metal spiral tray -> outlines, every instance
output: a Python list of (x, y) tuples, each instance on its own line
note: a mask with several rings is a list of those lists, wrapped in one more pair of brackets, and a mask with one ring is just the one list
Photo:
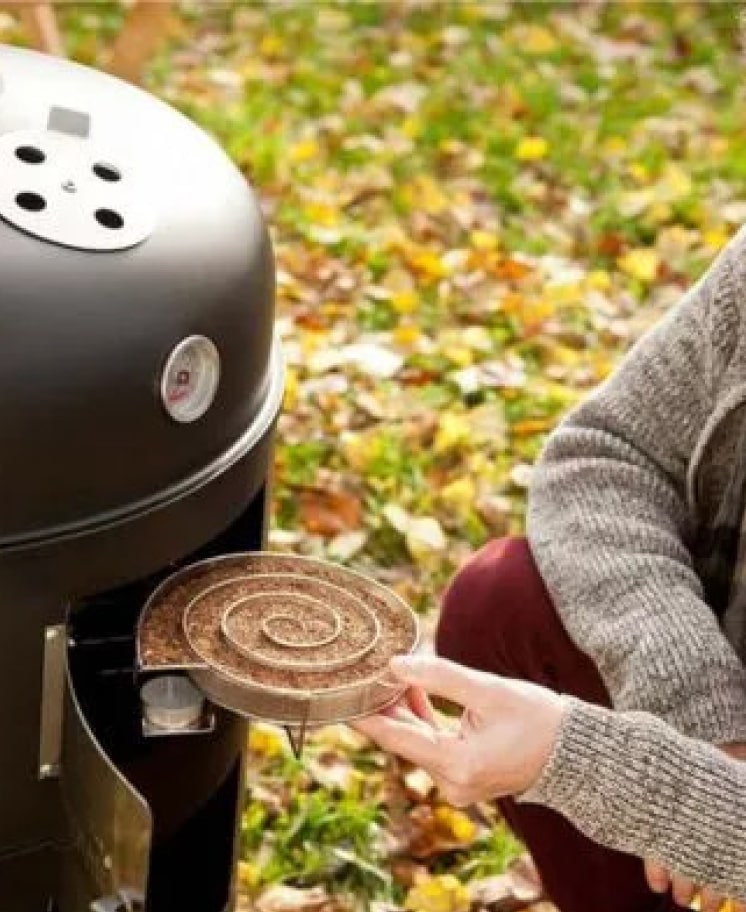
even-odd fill
[(213, 558), (185, 567), (167, 579), (152, 593), (141, 614), (137, 634), (137, 659), (141, 672), (184, 670), (212, 702), (245, 716), (297, 727), (352, 720), (380, 710), (401, 695), (402, 687), (387, 672), (390, 656), (414, 651), (420, 637), (416, 615), (395, 593), (367, 577), (343, 567), (311, 558), (259, 552)]

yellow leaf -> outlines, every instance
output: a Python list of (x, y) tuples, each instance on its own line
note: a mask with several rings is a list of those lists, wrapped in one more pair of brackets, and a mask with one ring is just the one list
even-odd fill
[(706, 246), (712, 250), (716, 251), (723, 247), (729, 240), (730, 234), (724, 226), (718, 226), (706, 230), (703, 234), (703, 241)]
[(409, 205), (429, 214), (437, 215), (446, 210), (449, 205), (448, 199), (436, 182), (430, 176), (420, 175), (402, 190), (402, 194), (405, 200)]
[(477, 836), (477, 828), (473, 821), (464, 812), (448, 806), (442, 806), (435, 809), (435, 819), (440, 828), (457, 841), (463, 843), (470, 843)]
[(607, 271), (599, 269), (591, 271), (586, 278), (586, 284), (589, 288), (600, 291), (605, 291), (609, 290), (612, 284), (611, 277)]
[(398, 345), (404, 348), (411, 348), (419, 341), (422, 336), (422, 331), (416, 325), (405, 324), (396, 327), (393, 331), (393, 341)]
[(557, 41), (551, 32), (543, 26), (536, 25), (527, 27), (521, 41), (521, 46), (527, 53), (538, 55), (550, 53), (557, 48)]
[(669, 202), (659, 201), (652, 204), (648, 210), (647, 215), (648, 221), (654, 224), (660, 224), (670, 219), (672, 214), (672, 210)]
[(239, 861), (238, 866), (238, 878), (240, 886), (245, 890), (250, 890), (257, 886), (259, 879), (259, 871), (254, 863), (245, 861)]
[(544, 418), (524, 419), (513, 424), (511, 428), (513, 435), (520, 437), (528, 437), (551, 430), (556, 422), (556, 419), (545, 417)]
[(520, 161), (529, 162), (541, 160), (547, 155), (549, 148), (547, 141), (542, 137), (532, 136), (522, 138), (516, 148), (515, 153), (516, 158)]
[(471, 476), (467, 475), (456, 479), (450, 482), (441, 489), (439, 494), (440, 498), (445, 505), (456, 510), (467, 511), (473, 506), (477, 493), (475, 483)]
[(442, 349), (444, 356), (459, 367), (469, 367), (474, 361), (474, 355), (472, 350), (468, 346), (449, 345)]
[(421, 883), (414, 885), (408, 893), (405, 902), (405, 908), (410, 912), (468, 912), (470, 905), (470, 894), (468, 888), (452, 875), (439, 875)]
[(640, 183), (649, 182), (650, 176), (648, 168), (639, 162), (633, 162), (628, 165), (628, 171), (632, 177)]
[(729, 147), (729, 138), (722, 136), (717, 136), (710, 139), (709, 144), (709, 152), (714, 156), (721, 156), (727, 152)]
[(469, 237), (471, 245), (475, 250), (484, 251), (492, 251), (497, 250), (499, 243), (498, 238), (494, 233), (481, 230), (473, 230)]
[(563, 282), (565, 283), (550, 284), (546, 286), (545, 291), (548, 298), (556, 304), (566, 304), (577, 303), (581, 296), (582, 292), (578, 283), (570, 282)]
[(675, 163), (670, 163), (665, 169), (661, 180), (662, 186), (668, 199), (678, 200), (686, 197), (690, 195), (693, 188), (693, 184), (689, 173), (679, 165)]
[(327, 203), (313, 202), (304, 207), (305, 214), (308, 220), (316, 225), (331, 226), (338, 224), (339, 220), (339, 211)]
[(598, 381), (602, 381), (608, 377), (614, 368), (614, 362), (608, 355), (598, 354), (593, 357), (592, 363), (595, 375)]
[[(489, 457), (485, 452), (477, 451), (468, 456), (468, 463), (469, 471), (473, 473), (475, 477), (480, 476), (488, 477), (490, 472), (494, 467), (494, 460)], [(505, 393), (514, 392), (506, 390)]]
[(602, 148), (605, 153), (612, 155), (619, 155), (625, 152), (628, 148), (628, 144), (622, 137), (616, 136), (606, 138), (602, 144)]
[(407, 254), (407, 261), (411, 268), (421, 276), (426, 279), (434, 280), (442, 278), (448, 273), (440, 255), (436, 252), (425, 248), (411, 248)]
[(367, 436), (355, 431), (345, 431), (341, 436), (340, 440), (343, 456), (351, 467), (357, 471), (364, 471), (368, 464), (371, 456), (371, 446), (370, 441)]
[(327, 334), (321, 332), (307, 331), (300, 334), (299, 341), (303, 354), (308, 357), (320, 348), (326, 340)]
[(394, 310), (401, 314), (407, 314), (412, 312), (417, 309), (419, 301), (415, 293), (410, 290), (405, 290), (394, 293), (391, 298), (391, 304)]
[(438, 430), (435, 437), (434, 448), (436, 453), (443, 453), (468, 441), (470, 436), (471, 426), (466, 416), (458, 413), (445, 412), (440, 415)]
[(253, 722), (249, 732), (249, 740), (248, 745), (250, 753), (269, 759), (282, 755), (285, 751), (285, 743), (278, 731), (268, 726)]
[(259, 45), (259, 52), (264, 57), (275, 57), (280, 55), (284, 49), (284, 43), (282, 39), (279, 35), (271, 33), (266, 33), (263, 37)]
[(617, 260), (618, 267), (628, 275), (646, 283), (652, 282), (656, 278), (659, 265), (659, 257), (655, 250), (648, 248), (637, 248), (629, 251)]
[(290, 147), (289, 152), (289, 157), (291, 161), (298, 163), (311, 160), (317, 156), (320, 150), (317, 142), (312, 139), (307, 139), (299, 142)]
[(284, 400), (283, 404), (285, 409), (292, 411), (297, 403), (298, 399), (299, 381), (297, 371), (291, 367), (287, 367), (285, 375), (285, 385)]
[(414, 139), (418, 137), (422, 131), (423, 125), (421, 119), (411, 114), (410, 116), (406, 117), (402, 125), (402, 133), (409, 139)]

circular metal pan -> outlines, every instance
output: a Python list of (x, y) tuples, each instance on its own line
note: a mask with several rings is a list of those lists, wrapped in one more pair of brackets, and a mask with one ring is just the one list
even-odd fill
[(215, 703), (240, 714), (290, 726), (301, 726), (346, 721), (376, 712), (400, 697), (404, 688), (387, 673), (391, 656), (412, 652), (419, 642), (418, 618), (400, 597), (375, 581), (347, 568), (313, 558), (258, 552), (213, 558), (184, 568), (164, 582), (147, 602), (138, 633), (139, 655), (153, 654), (148, 628), (177, 631), (184, 643), (184, 666), (200, 689)]

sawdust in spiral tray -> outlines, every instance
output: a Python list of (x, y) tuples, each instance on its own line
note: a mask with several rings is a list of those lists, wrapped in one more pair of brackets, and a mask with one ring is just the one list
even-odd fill
[[(229, 597), (246, 599), (235, 604), (230, 614), (224, 617), (223, 626), (228, 638), (245, 655), (261, 663), (271, 665), (315, 665), (320, 667), (338, 665), (370, 650), (378, 636), (378, 626), (372, 613), (357, 599), (344, 591), (318, 580), (299, 579), (285, 575), (246, 577), (234, 587), (227, 585), (222, 597), (225, 602)], [(189, 616), (193, 619), (198, 612), (192, 611)]]
[[(140, 635), (141, 664), (147, 667), (204, 662), (215, 665), (250, 684), (287, 689), (323, 690), (350, 685), (383, 675), (391, 656), (412, 651), (417, 639), (416, 623), (410, 611), (397, 597), (368, 580), (339, 567), (283, 555), (252, 555), (225, 559), (215, 564), (196, 568), (193, 575), (188, 575), (166, 589), (151, 605), (142, 620)], [(343, 623), (338, 639), (329, 645), (329, 658), (335, 660), (359, 648), (370, 634), (369, 618), (355, 607), (359, 599), (375, 616), (380, 624), (380, 636), (370, 652), (345, 667), (308, 672), (272, 667), (255, 662), (232, 649), (222, 636), (220, 626), (225, 610), (243, 594), (253, 594), (266, 584), (270, 600), (272, 580), (260, 581), (259, 577), (271, 574), (297, 574), (292, 591), (316, 598), (323, 592), (323, 599), (335, 596), (334, 608), (342, 615)], [(189, 614), (189, 635), (201, 658), (191, 649), (183, 628), (185, 608), (208, 589), (224, 583), (198, 601)], [(254, 578), (245, 583), (229, 581), (241, 574)], [(267, 604), (273, 612), (278, 606), (269, 600)], [(291, 659), (297, 658), (298, 650), (291, 650)], [(287, 589), (287, 576), (281, 587)]]

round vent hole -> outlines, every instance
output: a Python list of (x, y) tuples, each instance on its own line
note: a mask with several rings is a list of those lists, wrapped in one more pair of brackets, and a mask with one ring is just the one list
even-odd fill
[(116, 182), (120, 180), (122, 176), (120, 171), (114, 166), (100, 161), (93, 166), (93, 172), (101, 179), (108, 182)]
[(16, 196), (16, 202), (19, 207), (27, 211), (34, 212), (39, 212), (46, 208), (46, 202), (44, 198), (37, 193), (29, 192), (23, 192)]
[(124, 224), (124, 220), (118, 212), (108, 209), (100, 209), (95, 212), (95, 219), (105, 228), (113, 230), (121, 229)]
[(45, 153), (39, 148), (32, 146), (21, 146), (16, 149), (15, 155), (18, 159), (26, 163), (33, 164), (38, 164), (43, 163), (46, 159)]

